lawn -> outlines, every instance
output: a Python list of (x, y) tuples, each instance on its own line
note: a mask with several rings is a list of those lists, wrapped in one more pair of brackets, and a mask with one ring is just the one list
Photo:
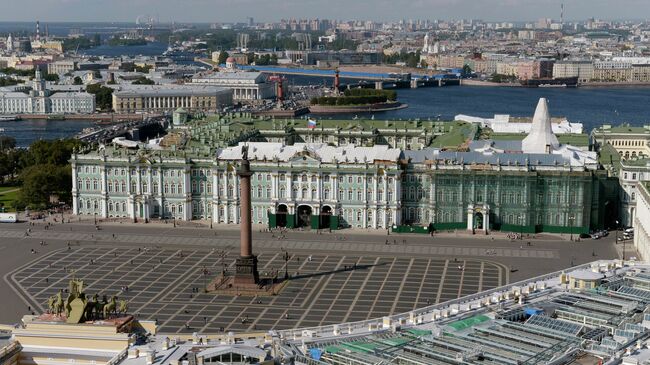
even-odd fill
[(0, 206), (4, 203), (4, 208), (6, 212), (16, 211), (15, 202), (18, 198), (19, 190), (20, 192), (20, 187), (14, 186), (9, 186), (7, 187), (0, 187)]

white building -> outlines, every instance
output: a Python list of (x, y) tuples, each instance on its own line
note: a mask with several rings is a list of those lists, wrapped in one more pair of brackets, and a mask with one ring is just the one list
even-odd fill
[[(489, 128), (495, 133), (514, 133), (527, 134), (531, 132), (532, 123), (528, 122), (511, 122), (511, 115), (497, 114), (492, 118), (483, 118), (460, 114), (455, 116), (454, 120), (477, 124)], [(557, 122), (550, 123), (554, 134), (579, 134), (583, 133), (583, 124), (569, 122), (566, 118)]]
[(197, 74), (192, 79), (192, 83), (197, 84), (204, 84), (232, 89), (233, 91), (233, 100), (238, 101), (245, 101), (267, 99), (274, 98), (276, 94), (275, 89), (275, 84), (268, 81), (266, 75), (260, 72), (217, 72), (206, 74)]
[(641, 255), (640, 259), (644, 261), (650, 260), (650, 182), (647, 181), (639, 185), (636, 216), (635, 216), (633, 224), (634, 232), (634, 245), (637, 251)]
[(32, 90), (27, 94), (22, 92), (10, 91), (0, 92), (0, 114), (44, 114), (55, 113), (59, 114), (72, 113), (93, 113), (95, 110), (95, 95), (84, 92), (60, 92), (52, 94), (50, 90), (46, 88), (45, 80), (41, 78), (41, 72), (37, 69), (34, 80), (32, 82)]

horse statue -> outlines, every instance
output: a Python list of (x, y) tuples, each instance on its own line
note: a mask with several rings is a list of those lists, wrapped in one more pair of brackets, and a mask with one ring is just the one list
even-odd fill
[(57, 315), (61, 315), (61, 313), (63, 313), (65, 305), (62, 295), (62, 291), (59, 291), (56, 295), (50, 298), (50, 300), (52, 304), (50, 310), (51, 308), (51, 313)]
[(107, 319), (109, 314), (116, 314), (117, 306), (117, 297), (113, 295), (108, 303), (104, 305), (103, 310), (103, 315), (105, 319)]
[(128, 302), (125, 300), (119, 300), (117, 304), (117, 313), (124, 314), (126, 314), (128, 310)]

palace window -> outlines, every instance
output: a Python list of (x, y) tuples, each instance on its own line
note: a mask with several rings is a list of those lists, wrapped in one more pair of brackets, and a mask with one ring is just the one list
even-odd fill
[(270, 199), (271, 197), (271, 188), (267, 188), (266, 191), (266, 198)]
[(379, 189), (381, 190), (378, 190), (378, 198), (377, 196), (378, 201), (381, 201), (379, 202), (383, 201), (383, 190)]
[(362, 201), (363, 200), (362, 197), (362, 193), (359, 189), (359, 191), (357, 191), (357, 199), (358, 201)]
[(324, 195), (323, 196), (324, 200), (329, 200), (330, 196), (329, 198), (329, 193), (330, 193), (329, 189), (325, 189), (324, 191)]
[(349, 190), (348, 191), (348, 200), (351, 201), (353, 200), (353, 193), (351, 189)]
[(126, 182), (122, 182), (121, 185), (121, 192), (126, 192), (127, 188), (126, 190)]
[(153, 191), (151, 191), (155, 194), (158, 194), (158, 183), (153, 183), (152, 185)]
[(286, 190), (283, 186), (281, 189), (280, 187), (280, 197), (278, 198), (283, 199), (286, 197)]
[(316, 183), (317, 181), (317, 177), (316, 175), (312, 175), (311, 177), (311, 181), (312, 183)]
[(301, 197), (303, 200), (308, 198), (307, 193), (307, 189), (305, 189), (303, 188), (301, 192)]
[(142, 185), (142, 193), (148, 193), (148, 186), (146, 182), (143, 182)]
[(108, 184), (108, 192), (113, 192), (113, 185), (112, 181), (109, 181)]

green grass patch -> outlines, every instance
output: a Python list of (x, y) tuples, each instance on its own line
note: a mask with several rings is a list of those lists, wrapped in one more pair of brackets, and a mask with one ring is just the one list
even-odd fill
[(4, 205), (4, 212), (15, 212), (16, 210), (15, 204), (18, 199), (18, 196), (20, 191), (20, 187), (13, 186), (15, 187), (0, 187), (0, 206)]

